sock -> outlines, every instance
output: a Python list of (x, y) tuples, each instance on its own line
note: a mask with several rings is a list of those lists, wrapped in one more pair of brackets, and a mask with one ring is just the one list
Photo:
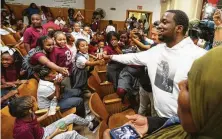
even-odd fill
[(125, 94), (127, 93), (124, 89), (120, 88), (117, 89), (117, 94), (118, 94), (120, 98), (124, 98)]
[(89, 122), (88, 127), (90, 129), (94, 128), (93, 127), (93, 123), (91, 122)]

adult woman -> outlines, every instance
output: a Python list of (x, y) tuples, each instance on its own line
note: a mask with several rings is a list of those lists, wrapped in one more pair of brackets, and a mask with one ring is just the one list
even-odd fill
[[(222, 48), (215, 48), (202, 57), (198, 59), (194, 62), (190, 71), (188, 75), (188, 80), (179, 83), (180, 92), (178, 100), (178, 117), (179, 115), (181, 125), (172, 125), (165, 128), (162, 128), (158, 131), (146, 137), (148, 139), (163, 139), (170, 138), (189, 139), (194, 138), (198, 139), (207, 138), (222, 138), (222, 131), (221, 133), (222, 126), (222, 94), (221, 92), (222, 88), (221, 84), (222, 84), (221, 76), (222, 68), (222, 59), (219, 58), (222, 52)], [(126, 117), (130, 119), (129, 125), (130, 124), (135, 127), (139, 133), (144, 134), (148, 131), (151, 125), (150, 120), (145, 117), (138, 115), (135, 115)]]

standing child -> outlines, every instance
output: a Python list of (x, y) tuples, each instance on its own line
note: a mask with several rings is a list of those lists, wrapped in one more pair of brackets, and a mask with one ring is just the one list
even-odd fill
[(101, 64), (105, 61), (101, 60), (95, 61), (89, 61), (88, 49), (88, 45), (86, 41), (87, 40), (82, 39), (78, 39), (76, 43), (77, 51), (75, 63), (73, 69), (72, 82), (73, 80), (72, 86), (73, 84), (72, 88), (78, 88), (82, 90), (83, 90), (84, 86), (86, 85), (88, 76), (87, 73), (87, 66), (93, 66)]
[[(57, 65), (61, 67), (66, 67), (68, 69), (69, 73), (69, 75), (72, 71), (72, 65), (73, 67), (72, 58), (72, 53), (68, 47), (67, 46), (67, 42), (66, 37), (64, 33), (60, 31), (56, 31), (54, 35), (54, 39), (56, 44), (54, 48), (50, 54), (49, 56), (50, 60), (56, 64)], [(66, 82), (65, 85), (66, 87), (71, 88), (70, 85), (70, 78), (68, 78), (62, 83)]]
[(66, 33), (67, 45), (70, 50), (72, 53), (72, 62), (76, 61), (75, 60), (75, 58), (77, 51), (75, 44), (75, 39), (70, 33)]
[(47, 35), (47, 33), (46, 29), (44, 29), (41, 25), (41, 18), (39, 14), (33, 14), (31, 17), (31, 27), (27, 28), (25, 31), (23, 36), (24, 38), (23, 43), (24, 41), (25, 48), (27, 52), (31, 51), (29, 50), (36, 47), (36, 43), (38, 38), (42, 36)]
[(98, 42), (97, 54), (98, 53), (103, 53), (103, 50), (105, 45), (104, 40), (103, 42), (102, 40)]
[(48, 117), (48, 112), (40, 117), (38, 119), (36, 116), (33, 111), (35, 108), (35, 102), (36, 104), (34, 97), (28, 96), (23, 96), (12, 100), (9, 104), (9, 110), (10, 114), (14, 117), (16, 117), (14, 125), (13, 134), (13, 138), (18, 139), (53, 139), (51, 138), (58, 139), (86, 139), (86, 138), (78, 134), (75, 130), (66, 132), (67, 128), (67, 126), (74, 123), (74, 124), (88, 126), (91, 130), (94, 126), (95, 127), (92, 122), (89, 122), (82, 118), (74, 114), (67, 115), (67, 116), (51, 124), (44, 128), (40, 126), (39, 122), (40, 122)]

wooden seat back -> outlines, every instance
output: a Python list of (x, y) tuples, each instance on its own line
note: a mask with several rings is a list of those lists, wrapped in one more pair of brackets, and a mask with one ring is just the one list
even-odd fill
[(102, 101), (97, 93), (93, 93), (90, 98), (89, 103), (89, 107), (93, 114), (95, 115), (99, 118), (103, 120), (107, 120), (109, 116), (109, 114), (105, 107), (105, 106), (102, 102)]
[(15, 45), (17, 42), (13, 35), (12, 34), (9, 34), (5, 35), (1, 35), (1, 39), (4, 43), (7, 47), (8, 46)]
[(38, 85), (38, 81), (35, 79), (30, 79), (29, 78), (28, 83), (25, 83), (19, 86), (18, 89), (19, 96), (23, 96), (27, 95), (35, 97), (37, 100), (37, 93)]
[(99, 126), (97, 134), (96, 139), (103, 139), (103, 134), (105, 130), (109, 128), (106, 122), (108, 122), (104, 120), (102, 121), (101, 121)]
[(20, 32), (17, 32), (13, 34), (13, 36), (17, 42), (20, 41), (21, 37)]
[(1, 138), (4, 139), (13, 139), (13, 130), (14, 126), (15, 118), (10, 115), (8, 106), (4, 107), (4, 108), (0, 110), (1, 120)]

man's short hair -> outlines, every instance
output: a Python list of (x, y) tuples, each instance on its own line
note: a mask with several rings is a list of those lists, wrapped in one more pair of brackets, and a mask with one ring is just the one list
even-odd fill
[(189, 19), (186, 13), (180, 10), (169, 10), (165, 12), (175, 13), (173, 14), (175, 14), (173, 18), (177, 26), (178, 25), (182, 25), (183, 27), (183, 34), (185, 35), (188, 29), (189, 25)]

